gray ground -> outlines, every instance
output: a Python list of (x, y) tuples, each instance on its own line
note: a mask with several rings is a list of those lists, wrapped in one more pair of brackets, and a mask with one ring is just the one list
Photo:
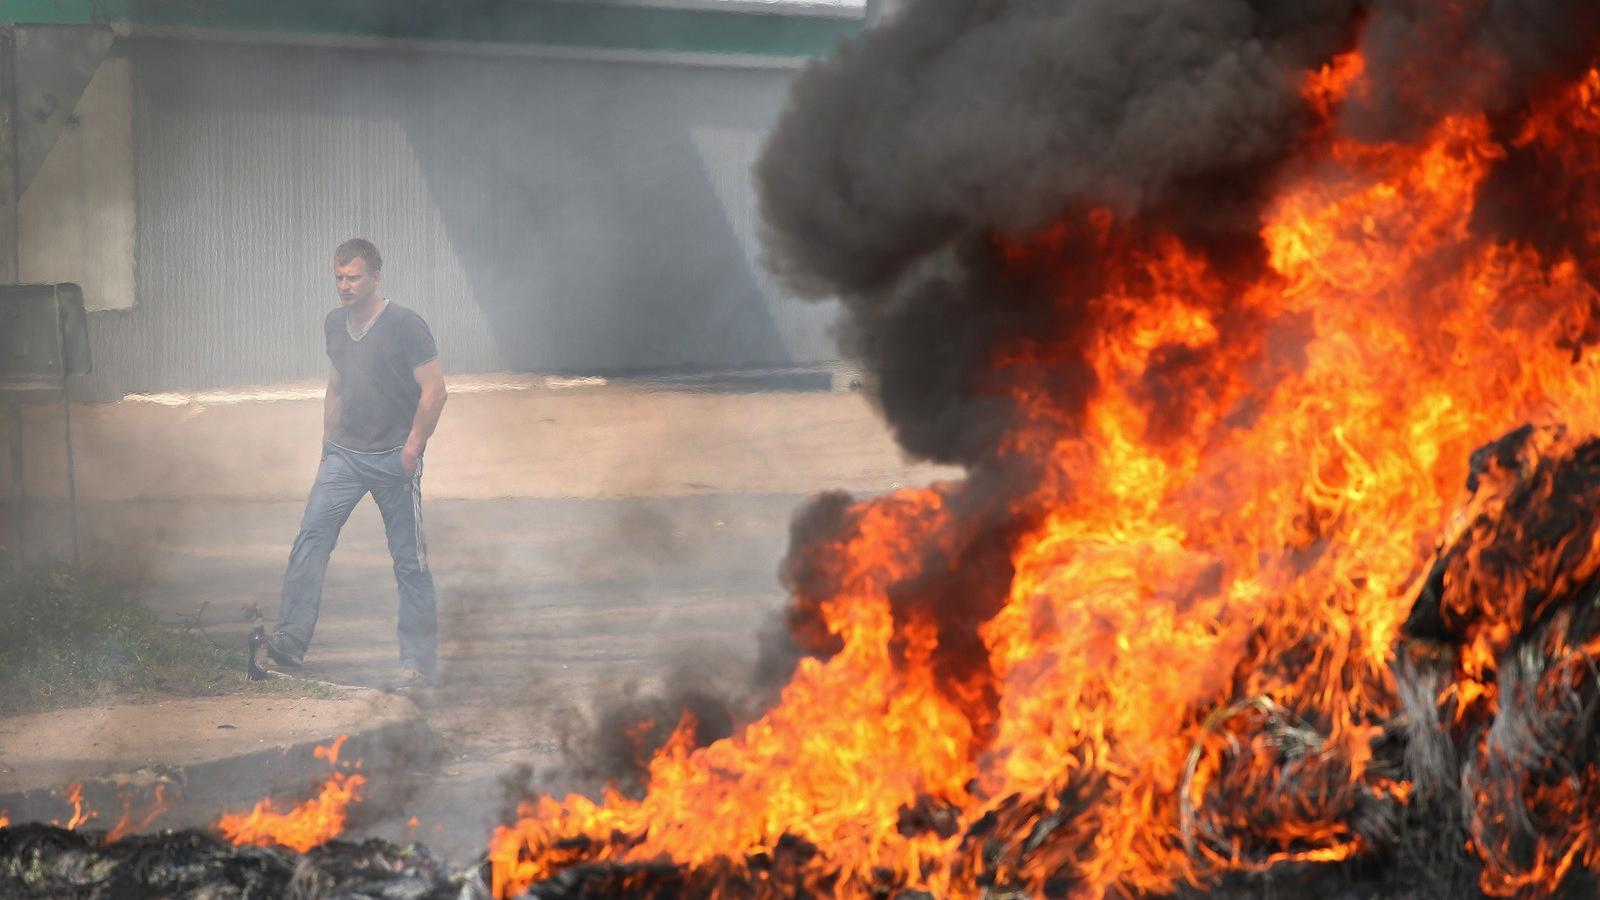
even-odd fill
[[(424, 506), (430, 561), (440, 596), (441, 676), (436, 705), (445, 727), (487, 751), (538, 746), (549, 736), (540, 714), (554, 701), (587, 696), (601, 683), (656, 674), (680, 658), (726, 652), (730, 664), (750, 659), (760, 620), (785, 601), (777, 577), (791, 513), (805, 497), (778, 493), (615, 499), (436, 500)], [(183, 517), (189, 540), (168, 545), (160, 570), (145, 573), (145, 600), (170, 620), (197, 620), (216, 640), (241, 643), (248, 628), (244, 611), (256, 605), (270, 618), (276, 610), (283, 564), (301, 512), (299, 503), (142, 503), (93, 510), (104, 521)], [(347, 524), (328, 570), (322, 616), (303, 675), (348, 684), (378, 686), (395, 668), (395, 588), (377, 507), (365, 500)]]
[[(476, 849), (500, 810), (499, 777), (519, 764), (533, 765), (537, 782), (552, 790), (570, 786), (557, 745), (564, 716), (584, 715), (629, 680), (649, 683), (685, 661), (712, 668), (733, 682), (745, 681), (762, 619), (786, 600), (775, 575), (786, 546), (789, 514), (803, 498), (796, 495), (742, 494), (667, 498), (448, 500), (430, 502), (425, 512), (430, 558), (440, 596), (441, 679), (421, 705), (451, 757), (421, 780), (420, 794), (395, 818), (374, 823), (379, 832), (393, 832), (406, 817), (450, 822), (449, 833), (422, 838), (454, 853)], [(300, 503), (142, 503), (95, 511), (103, 517), (186, 518), (185, 532), (205, 538), (171, 546), (161, 574), (146, 585), (148, 601), (171, 619), (198, 617), (206, 632), (222, 642), (244, 642), (244, 610), (254, 603), (271, 616), (288, 544), (298, 522)], [(354, 513), (329, 566), (322, 617), (303, 676), (346, 684), (378, 686), (395, 668), (395, 593), (377, 507), (366, 501)]]

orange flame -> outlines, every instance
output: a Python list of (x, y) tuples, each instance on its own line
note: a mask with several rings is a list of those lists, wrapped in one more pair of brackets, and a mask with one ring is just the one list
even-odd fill
[[(123, 795), (123, 814), (105, 838), (109, 842), (115, 842), (131, 833), (144, 829), (161, 813), (169, 808), (165, 795), (165, 785), (158, 785), (155, 790), (155, 798), (151, 807), (135, 822), (131, 813), (131, 797)], [(72, 816), (64, 823), (59, 820), (52, 820), (52, 825), (70, 830), (76, 830), (99, 816), (83, 801), (83, 786), (80, 781), (69, 785), (63, 797), (73, 808)], [(10, 827), (12, 821), (6, 810), (0, 810), (0, 828)]]
[[(1032, 503), (1050, 511), (1014, 549), (1011, 587), (1001, 610), (978, 627), (998, 698), (993, 722), (974, 719), (962, 685), (941, 684), (930, 663), (942, 640), (934, 622), (893, 616), (888, 592), (916, 568), (919, 548), (956, 530), (945, 502), (960, 486), (899, 492), (855, 505), (846, 535), (830, 548), (838, 592), (816, 603), (839, 652), (801, 663), (777, 706), (735, 736), (696, 749), (684, 724), (650, 762), (646, 797), (540, 798), (491, 838), (494, 893), (507, 898), (579, 861), (741, 865), (796, 837), (817, 847), (800, 878), (813, 893), (871, 897), (881, 874), (938, 896), (974, 896), (980, 852), (965, 836), (987, 828), (1010, 876), (1033, 890), (1068, 873), (1075, 897), (1127, 896), (1291, 861), (1336, 861), (1366, 849), (1347, 813), (1370, 797), (1409, 803), (1413, 786), (1374, 760), (1373, 743), (1397, 710), (1392, 651), (1431, 552), (1463, 524), (1453, 520), (1472, 449), (1525, 421), (1565, 422), (1575, 434), (1600, 427), (1600, 354), (1584, 351), (1600, 337), (1600, 296), (1585, 275), (1600, 262), (1482, 234), (1473, 217), (1495, 164), (1512, 152), (1553, 155), (1585, 185), (1562, 212), (1600, 238), (1600, 68), (1532, 112), (1509, 141), (1483, 115), (1462, 113), (1437, 121), (1416, 144), (1363, 145), (1322, 130), (1323, 140), (1290, 168), (1261, 228), (1268, 271), (1241, 285), (1173, 237), (1132, 235), (1101, 210), (1086, 223), (1106, 253), (1103, 289), (1081, 311), (1098, 324), (1088, 356), (1098, 387), (1073, 427), (1063, 425), (1046, 385), (1012, 388), (1026, 413), (1002, 451), (1042, 461)], [(1600, 845), (1569, 836), (1522, 867), (1483, 844), (1485, 891), (1551, 890), (1571, 866), (1600, 863)], [(1513, 633), (1491, 616), (1460, 661), (1459, 707), (1497, 704), (1494, 664)], [(1327, 119), (1361, 86), (1362, 60), (1353, 53), (1307, 79), (1307, 108)], [(1005, 265), (1051, 266), (1063, 229), (997, 241)], [(1574, 814), (1600, 802), (1600, 774), (1594, 767), (1537, 798)], [(997, 353), (996, 368), (1050, 358), (1049, 337)], [(953, 827), (900, 827), (915, 809), (946, 810)], [(1310, 799), (1289, 809), (1273, 786), (1292, 776)]]
[(342, 735), (328, 745), (314, 748), (316, 758), (326, 759), (333, 771), (322, 786), (318, 795), (285, 812), (274, 811), (270, 797), (261, 799), (248, 814), (224, 814), (215, 826), (233, 845), (283, 846), (303, 853), (343, 833), (349, 804), (360, 800), (360, 790), (366, 781), (365, 776), (338, 771), (338, 753), (348, 735)]
[(58, 820), (52, 820), (52, 825), (70, 830), (76, 829), (97, 817), (97, 813), (89, 809), (83, 801), (82, 794), (83, 786), (81, 782), (74, 782), (68, 786), (64, 798), (73, 808), (72, 815), (65, 824)]
[(170, 808), (166, 796), (164, 784), (158, 784), (155, 788), (153, 801), (149, 809), (136, 820), (131, 811), (131, 798), (126, 794), (122, 796), (123, 812), (118, 821), (106, 836), (107, 842), (116, 842), (130, 834), (144, 831), (162, 813)]

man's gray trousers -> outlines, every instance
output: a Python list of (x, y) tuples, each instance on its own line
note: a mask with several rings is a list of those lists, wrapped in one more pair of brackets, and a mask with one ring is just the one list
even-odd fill
[(400, 449), (377, 453), (362, 453), (324, 442), (323, 455), (291, 553), (283, 583), (277, 632), (294, 641), (302, 652), (310, 643), (319, 613), (326, 568), (341, 529), (361, 497), (370, 492), (381, 512), (399, 594), (398, 631), (401, 667), (412, 667), (431, 677), (435, 674), (437, 646), (436, 591), (427, 563), (421, 506), (422, 459), (410, 476), (404, 472)]

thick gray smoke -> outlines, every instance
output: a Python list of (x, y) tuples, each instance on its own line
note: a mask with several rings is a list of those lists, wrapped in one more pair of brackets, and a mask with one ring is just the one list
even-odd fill
[[(1129, 216), (1166, 202), (1173, 192), (1221, 173), (1268, 169), (1290, 149), (1300, 121), (1299, 78), (1347, 39), (1354, 3), (1344, 0), (1281, 2), (1134, 0), (915, 0), (905, 13), (806, 73), (794, 86), (791, 108), (777, 128), (757, 169), (773, 264), (800, 289), (815, 294), (881, 291), (914, 260), (978, 229), (1022, 230), (1048, 222), (1072, 204), (1090, 202)], [(1214, 221), (1214, 209), (1196, 210), (1195, 227)]]
[[(1068, 427), (1095, 385), (1079, 352), (1096, 325), (1076, 302), (1094, 295), (1096, 248), (1069, 235), (1053, 272), (1032, 273), (999, 267), (990, 237), (1080, 220), (1088, 208), (1107, 208), (1137, 237), (1155, 231), (1175, 235), (1206, 256), (1224, 279), (1260, 271), (1259, 210), (1284, 162), (1302, 149), (1310, 119), (1300, 94), (1304, 76), (1344, 49), (1362, 48), (1373, 86), (1341, 125), (1363, 140), (1399, 139), (1468, 104), (1502, 120), (1524, 109), (1530, 94), (1571, 75), (1594, 57), (1600, 10), (1577, 0), (1490, 0), (1445, 4), (1423, 0), (913, 0), (903, 13), (804, 72), (757, 168), (769, 264), (803, 295), (837, 295), (845, 302), (844, 349), (876, 373), (882, 409), (904, 447), (914, 455), (971, 466), (984, 464), (1013, 410), (987, 364), (995, 348), (1021, 336), (1052, 342), (1050, 370), (1021, 368), (1004, 377), (1038, 379)], [(1222, 345), (1246, 332), (1295, 326), (1246, 318), (1223, 323)]]
[[(1020, 335), (1049, 336), (1057, 345), (1051, 366), (1022, 371), (1062, 405), (1061, 418), (1069, 423), (1095, 386), (1077, 348), (1093, 332), (1062, 302), (1056, 273), (998, 273), (987, 234), (1028, 231), (1089, 207), (1108, 208), (1124, 220), (1154, 219), (1232, 269), (1252, 268), (1259, 260), (1256, 211), (1273, 172), (1291, 154), (1308, 120), (1299, 95), (1303, 74), (1352, 41), (1357, 5), (1347, 0), (1280, 2), (1134, 0), (921, 0), (797, 80), (789, 107), (757, 166), (769, 263), (798, 290), (811, 295), (838, 294), (845, 302), (844, 349), (876, 373), (880, 403), (901, 444), (914, 455), (973, 466), (988, 460), (1012, 412), (1006, 392), (987, 379), (985, 362), (996, 346)], [(1091, 249), (1080, 238), (1062, 253), (1082, 296), (1092, 296), (1096, 273)]]

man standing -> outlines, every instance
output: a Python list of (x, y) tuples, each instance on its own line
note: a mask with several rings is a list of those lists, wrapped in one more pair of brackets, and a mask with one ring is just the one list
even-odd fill
[(436, 673), (436, 592), (426, 557), (420, 491), (424, 451), (447, 398), (434, 338), (420, 315), (378, 296), (383, 260), (374, 244), (358, 237), (340, 245), (334, 253), (334, 273), (340, 305), (324, 319), (326, 346), (333, 367), (325, 396), (322, 458), (284, 576), (277, 627), (265, 645), (270, 657), (282, 667), (299, 667), (311, 641), (320, 608), (325, 571), (340, 530), (361, 498), (370, 491), (381, 512), (399, 592), (398, 629), (400, 669), (393, 686), (405, 688), (430, 684)]

